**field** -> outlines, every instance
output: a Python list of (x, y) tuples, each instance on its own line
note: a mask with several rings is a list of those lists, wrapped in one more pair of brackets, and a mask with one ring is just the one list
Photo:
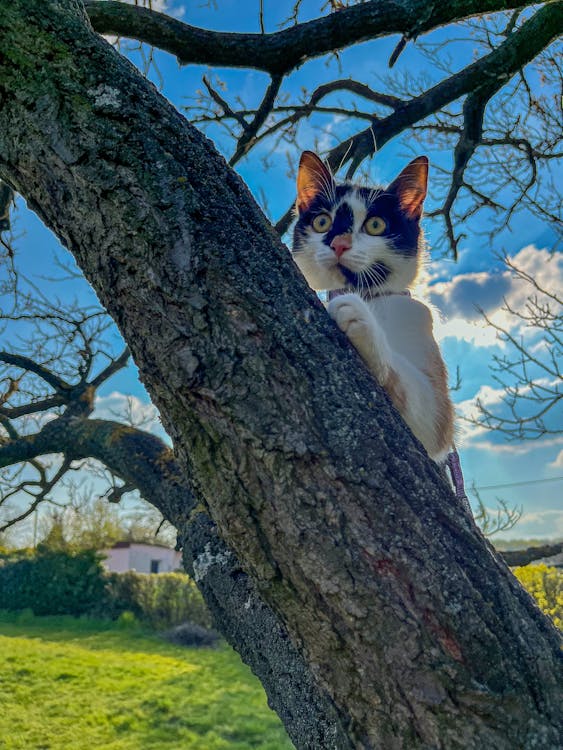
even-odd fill
[(224, 644), (215, 649), (191, 649), (174, 646), (134, 629), (124, 629), (114, 624), (63, 617), (4, 616), (0, 618), (0, 750), (228, 750), (288, 750), (292, 747), (278, 718), (268, 707), (262, 687), (233, 651)]

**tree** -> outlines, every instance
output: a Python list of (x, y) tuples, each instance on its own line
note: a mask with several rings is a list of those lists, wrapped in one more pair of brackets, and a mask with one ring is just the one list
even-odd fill
[[(136, 525), (126, 527), (109, 503), (118, 503), (133, 487), (171, 520), (191, 496), (191, 489), (182, 482), (180, 469), (166, 443), (143, 428), (143, 420), (131, 413), (124, 424), (122, 413), (114, 420), (101, 420), (92, 416), (97, 390), (128, 363), (127, 349), (112, 357), (110, 342), (106, 340), (107, 320), (98, 310), (67, 307), (23, 294), (21, 283), (17, 298), (20, 306), (6, 317), (28, 328), (27, 336), (10, 334), (19, 342), (19, 351), (0, 351), (0, 363), (4, 363), (4, 393), (0, 401), (0, 421), (7, 435), (0, 445), (0, 465), (5, 471), (0, 487), (0, 508), (5, 510), (0, 533), (9, 532), (43, 503), (54, 503), (55, 509), (41, 530), (41, 540), (51, 548), (92, 547), (100, 549), (131, 533), (136, 540), (154, 538), (155, 530), (162, 525), (145, 512), (139, 529), (139, 517), (134, 519)], [(205, 578), (206, 598), (217, 619), (224, 622), (236, 645), (255, 643), (254, 652), (246, 645), (246, 657), (258, 673), (269, 675), (271, 699), (291, 729), (314, 739), (319, 746), (335, 745), (343, 748), (347, 742), (328, 697), (317, 692), (302, 660), (287, 638), (285, 627), (259, 597), (238, 566), (232, 552), (219, 543), (208, 517), (199, 514), (205, 525), (192, 535), (201, 550), (215, 549), (216, 558), (229, 563), (238, 583), (229, 580), (228, 598), (225, 589), (225, 570)], [(98, 471), (108, 485), (104, 496), (92, 501), (92, 489), (80, 490), (80, 479), (68, 480), (68, 474), (84, 467), (85, 460), (95, 459)], [(482, 505), (480, 527), (492, 534), (514, 516), (510, 512), (492, 521)], [(22, 493), (30, 498), (26, 509), (10, 512), (10, 501)], [(271, 630), (269, 646), (276, 657), (270, 661), (262, 651), (263, 630)], [(59, 485), (66, 482), (69, 506), (52, 496)], [(309, 706), (304, 718), (291, 713), (300, 702)], [(224, 620), (225, 598), (236, 615)], [(41, 348), (44, 341), (61, 343), (59, 349)], [(537, 559), (539, 552), (531, 549), (525, 559)], [(35, 359), (25, 355), (20, 351), (35, 351)], [(47, 463), (41, 455), (60, 457)], [(524, 558), (520, 552), (516, 558), (521, 565)], [(544, 547), (543, 557), (552, 549)]]
[[(335, 747), (552, 747), (558, 743), (561, 712), (556, 631), (531, 602), (455, 502), (439, 471), (425, 456), (290, 263), (282, 245), (242, 184), (208, 143), (90, 29), (79, 2), (3, 2), (0, 24), (1, 48), (13, 51), (0, 61), (1, 127), (0, 172), (67, 244), (120, 327), (175, 444), (180, 475), (197, 502), (182, 500), (171, 511), (192, 569), (204, 590), (217, 567), (228, 570), (234, 553), (256, 590), (284, 625), (317, 693), (326, 696), (340, 734)], [(544, 45), (561, 29), (562, 4), (550, 3), (535, 14), (534, 40), (544, 32)], [(460, 2), (430, 13), (420, 30), (475, 10)], [(209, 529), (208, 512), (231, 550), (201, 543), (201, 529)], [(325, 745), (288, 720), (294, 742), (300, 747)], [(242, 613), (223, 597), (223, 626)], [(401, 21), (402, 7), (384, 6)], [(265, 687), (275, 696), (275, 678)]]

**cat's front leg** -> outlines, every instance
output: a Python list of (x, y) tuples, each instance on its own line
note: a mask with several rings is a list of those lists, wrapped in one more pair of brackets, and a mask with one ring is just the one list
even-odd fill
[(385, 334), (366, 303), (357, 294), (345, 294), (337, 297), (328, 304), (328, 312), (341, 330), (346, 334), (370, 369), (376, 376), (381, 384), (385, 384), (389, 375), (389, 371), (391, 360), (391, 352)]

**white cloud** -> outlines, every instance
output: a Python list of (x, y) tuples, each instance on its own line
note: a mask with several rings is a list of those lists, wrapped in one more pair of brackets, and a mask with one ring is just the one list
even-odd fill
[[(515, 276), (509, 269), (489, 273), (484, 271), (458, 274), (449, 281), (432, 283), (428, 291), (431, 301), (441, 312), (447, 320), (436, 323), (436, 335), (439, 341), (449, 337), (470, 342), (475, 346), (488, 347), (503, 344), (498, 340), (494, 325), (526, 337), (532, 346), (542, 346), (533, 340), (538, 332), (505, 308), (523, 312), (530, 294), (536, 295), (539, 301), (548, 302), (553, 310), (557, 304), (524, 280)], [(511, 260), (514, 265), (534, 280), (540, 288), (552, 293), (563, 288), (563, 256), (550, 253), (547, 249), (539, 249), (531, 244), (520, 250)], [(485, 321), (478, 308), (484, 310), (493, 326)]]
[(100, 419), (117, 420), (138, 428), (157, 434), (162, 437), (163, 431), (158, 411), (154, 405), (143, 402), (139, 398), (115, 391), (106, 396), (96, 397), (95, 408), (92, 417)]
[(563, 445), (563, 435), (551, 438), (546, 438), (542, 440), (538, 440), (517, 442), (510, 442), (496, 443), (486, 440), (476, 440), (472, 442), (471, 448), (483, 450), (488, 453), (503, 454), (507, 454), (511, 456), (523, 456), (538, 450), (544, 450), (556, 446)]
[(454, 317), (447, 320), (434, 318), (434, 333), (437, 341), (439, 342), (447, 338), (452, 338), (465, 341), (475, 346), (484, 348), (496, 346), (499, 342), (496, 330), (492, 327), (484, 324), (480, 321), (468, 321), (462, 318)]
[(490, 430), (482, 426), (465, 420), (477, 420), (480, 416), (480, 412), (477, 405), (478, 400), (485, 408), (495, 411), (494, 407), (498, 407), (502, 402), (504, 391), (502, 388), (494, 388), (489, 385), (483, 385), (473, 397), (455, 404), (455, 408), (457, 417), (457, 424), (456, 441), (458, 445), (462, 447), (467, 446), (471, 443), (473, 448), (476, 439), (486, 433), (490, 435)]
[(509, 534), (513, 536), (515, 535), (525, 537), (542, 537), (557, 538), (563, 536), (563, 510), (544, 510), (546, 511), (528, 512), (523, 513), (516, 526)]
[(563, 469), (563, 450), (561, 450), (554, 460), (548, 464), (549, 469), (550, 468)]
[[(474, 424), (471, 420), (480, 420), (482, 416), (478, 403), (499, 418), (514, 419), (510, 406), (505, 402), (511, 400), (504, 388), (484, 384), (471, 398), (455, 403), (456, 414), (458, 418), (456, 439), (459, 445), (468, 445), (470, 442), (472, 447), (479, 447), (498, 453), (504, 452), (513, 454), (526, 453), (540, 445), (547, 447), (563, 443), (563, 436), (546, 437), (541, 440), (530, 441), (527, 447), (521, 445), (511, 441), (502, 445), (487, 441), (475, 440), (484, 434), (500, 436), (500, 432), (491, 430), (479, 424)], [(547, 391), (554, 391), (559, 384), (559, 379), (535, 378), (533, 388), (529, 385), (519, 386), (518, 391), (521, 401), (519, 412), (522, 417), (534, 415), (537, 405), (535, 390), (543, 388)], [(547, 429), (553, 432), (558, 430), (555, 414), (550, 412), (543, 417)]]

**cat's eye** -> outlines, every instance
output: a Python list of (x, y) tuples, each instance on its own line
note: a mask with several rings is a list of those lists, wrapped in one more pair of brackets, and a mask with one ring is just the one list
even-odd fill
[(383, 218), (376, 216), (372, 216), (365, 221), (364, 226), (365, 231), (370, 235), (377, 236), (383, 234), (387, 226), (385, 221)]
[(323, 233), (328, 231), (332, 224), (332, 219), (330, 215), (326, 213), (320, 213), (313, 219), (312, 223), (312, 227), (315, 232)]

